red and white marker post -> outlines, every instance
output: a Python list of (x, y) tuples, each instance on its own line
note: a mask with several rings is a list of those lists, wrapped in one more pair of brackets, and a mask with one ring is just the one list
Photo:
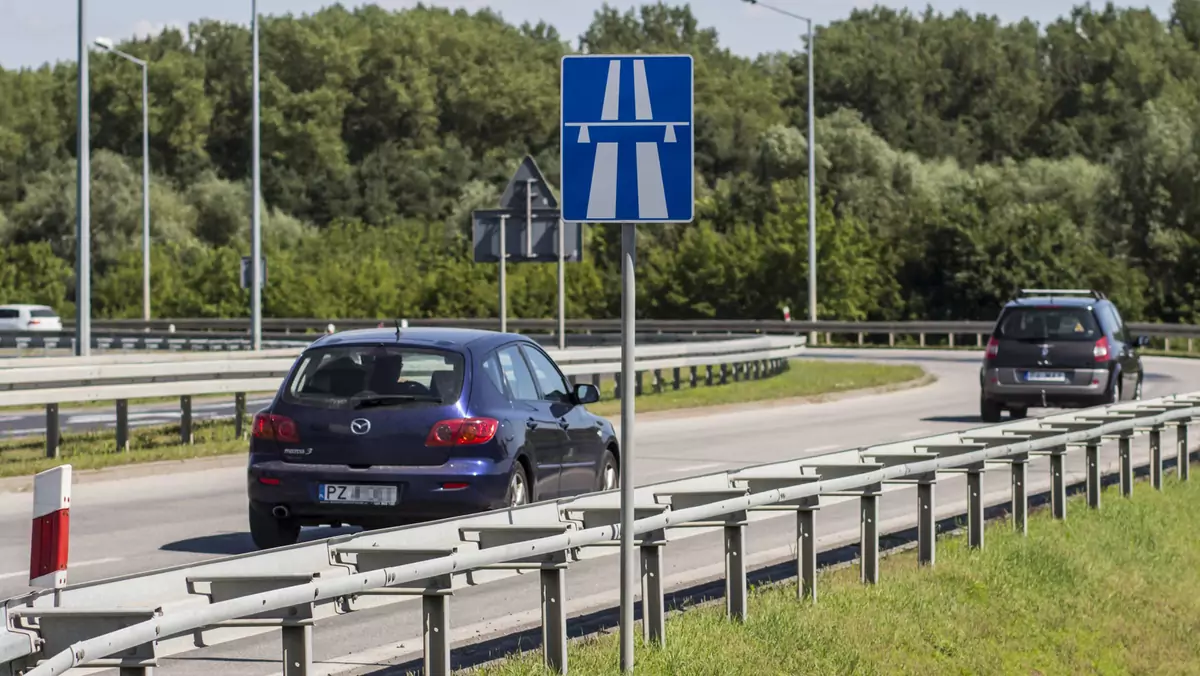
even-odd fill
[(35, 588), (58, 589), (66, 585), (67, 575), (69, 540), (69, 512), (72, 469), (70, 465), (62, 465), (34, 475), (34, 501), (31, 544), (30, 586)]

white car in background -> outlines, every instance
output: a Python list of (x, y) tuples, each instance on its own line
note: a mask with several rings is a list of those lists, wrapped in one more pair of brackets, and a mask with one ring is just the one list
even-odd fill
[(42, 305), (33, 305), (13, 304), (11, 305), (0, 305), (0, 331), (23, 332), (48, 331), (62, 331), (62, 320), (52, 308)]

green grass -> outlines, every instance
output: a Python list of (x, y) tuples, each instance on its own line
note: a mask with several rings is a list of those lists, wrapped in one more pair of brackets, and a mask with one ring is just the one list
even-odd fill
[[(246, 441), (236, 439), (232, 420), (199, 422), (194, 425), (195, 443), (187, 446), (179, 443), (179, 425), (131, 429), (130, 451), (116, 452), (114, 431), (100, 431), (83, 434), (63, 434), (59, 459), (45, 459), (44, 437), (0, 443), (0, 477), (25, 476), (68, 462), (77, 470), (95, 469), (137, 463), (226, 455), (246, 452)], [(637, 399), (637, 411), (642, 412), (659, 411), (812, 396), (911, 382), (924, 376), (923, 370), (915, 366), (794, 360), (787, 371), (766, 379), (736, 382), (709, 387), (702, 384), (692, 390), (684, 383), (681, 390), (658, 394), (648, 393)], [(613, 385), (611, 379), (601, 388), (607, 399), (588, 407), (595, 413), (606, 416), (619, 415), (619, 401), (613, 399)]]
[[(872, 588), (859, 583), (857, 565), (825, 572), (818, 577), (819, 603), (815, 606), (796, 601), (794, 582), (755, 589), (750, 598), (749, 619), (744, 625), (724, 620), (723, 603), (700, 605), (668, 619), (665, 649), (644, 647), (638, 638), (636, 671), (641, 674), (1015, 674), (1200, 674), (1200, 556), (1200, 482), (1181, 483), (1168, 476), (1163, 493), (1154, 491), (1144, 482), (1137, 483), (1132, 500), (1122, 499), (1115, 490), (1105, 490), (1100, 511), (1089, 510), (1080, 498), (1069, 500), (1067, 521), (1055, 523), (1044, 509), (1031, 516), (1027, 539), (1015, 534), (1007, 521), (988, 525), (983, 551), (969, 551), (963, 537), (940, 538), (935, 568), (918, 569), (912, 551), (886, 558), (881, 565), (881, 584)], [(573, 642), (569, 654), (570, 672), (577, 675), (618, 673), (618, 643), (615, 634)], [(527, 653), (476, 670), (488, 676), (543, 675), (538, 654)]]
[(180, 444), (179, 425), (131, 428), (129, 450), (124, 452), (115, 451), (115, 433), (101, 431), (79, 434), (63, 434), (60, 445), (60, 457), (56, 459), (45, 458), (45, 437), (33, 438), (0, 443), (0, 477), (28, 476), (61, 464), (71, 464), (75, 470), (89, 470), (129, 464), (219, 456), (246, 452), (246, 441), (237, 439), (232, 421), (202, 421), (193, 424), (194, 443), (190, 445)]
[[(681, 390), (671, 390), (673, 373), (663, 371), (664, 391), (660, 394), (647, 394), (637, 399), (636, 412), (649, 412), (725, 405), (807, 397), (907, 383), (922, 378), (925, 371), (913, 365), (890, 365), (871, 363), (850, 363), (797, 359), (790, 362), (790, 368), (782, 373), (765, 379), (734, 382), (731, 375), (726, 385), (707, 386), (703, 384), (704, 370), (698, 372), (700, 380), (696, 388), (689, 387), (687, 370), (681, 373)], [(605, 400), (590, 406), (589, 410), (599, 415), (612, 416), (620, 414), (620, 407), (610, 378), (602, 387)], [(647, 373), (645, 380), (646, 392), (651, 389), (652, 380)], [(713, 377), (719, 378), (719, 371)]]

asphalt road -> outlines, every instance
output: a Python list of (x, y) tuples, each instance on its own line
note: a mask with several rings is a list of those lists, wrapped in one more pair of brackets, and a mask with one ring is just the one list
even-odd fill
[[(982, 426), (978, 419), (977, 353), (823, 350), (812, 354), (826, 358), (918, 363), (940, 379), (928, 387), (880, 395), (851, 397), (820, 404), (769, 406), (690, 417), (639, 416), (635, 472), (638, 485), (737, 467)], [(72, 581), (95, 579), (251, 550), (246, 527), (242, 465), (235, 459), (227, 467), (82, 483), (74, 488), (72, 511)], [(420, 657), (419, 605), (403, 603), (339, 617), (318, 626), (315, 632), (315, 657), (327, 673), (376, 673), (385, 665)], [(538, 624), (537, 576), (524, 576), (515, 581), (471, 588), (455, 594), (451, 616), (457, 641), (475, 640)], [(166, 673), (185, 675), (263, 676), (279, 672), (279, 637), (271, 634), (180, 655), (163, 662)], [(29, 532), (29, 494), (0, 494), (0, 597), (24, 592)], [(719, 536), (701, 535), (670, 544), (666, 556), (668, 583), (674, 589), (721, 578), (723, 557)], [(615, 604), (616, 556), (576, 563), (568, 573), (568, 608), (572, 615), (600, 610)], [(1200, 361), (1147, 359), (1146, 397), (1200, 389)], [(747, 535), (753, 562), (770, 563), (787, 558), (795, 544), (792, 523), (786, 516), (752, 524)], [(822, 543), (831, 546), (858, 541), (858, 511), (854, 501), (830, 502), (819, 515), (818, 534)], [(915, 492), (900, 487), (885, 494), (880, 513), (882, 526), (915, 524)], [(965, 510), (965, 481), (954, 477), (938, 484), (938, 514), (946, 516)], [(990, 470), (984, 479), (988, 502), (995, 505), (1009, 498), (1008, 473)], [(1045, 460), (1030, 464), (1030, 490), (1049, 486)], [(1075, 453), (1068, 460), (1068, 472), (1082, 481), (1083, 458)], [(330, 535), (333, 530), (306, 531), (306, 539)], [(1115, 462), (1115, 449), (1106, 447), (1106, 460)], [(1144, 462), (1144, 442), (1134, 452)]]

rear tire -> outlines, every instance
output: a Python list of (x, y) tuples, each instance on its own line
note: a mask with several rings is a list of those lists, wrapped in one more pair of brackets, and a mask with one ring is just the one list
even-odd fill
[(991, 423), (995, 423), (1000, 422), (1002, 411), (1000, 405), (981, 397), (980, 405), (981, 417), (984, 422)]
[(531, 494), (528, 476), (524, 467), (519, 461), (514, 462), (514, 468), (510, 478), (505, 500), (505, 504), (509, 508), (521, 506), (531, 502), (530, 496)]
[(599, 465), (600, 469), (597, 478), (597, 491), (613, 490), (620, 487), (620, 469), (615, 457), (611, 450), (606, 449)]
[(249, 510), (249, 522), (251, 538), (258, 549), (271, 549), (291, 545), (298, 542), (301, 528), (293, 519), (278, 519), (266, 512), (261, 511), (250, 505)]

